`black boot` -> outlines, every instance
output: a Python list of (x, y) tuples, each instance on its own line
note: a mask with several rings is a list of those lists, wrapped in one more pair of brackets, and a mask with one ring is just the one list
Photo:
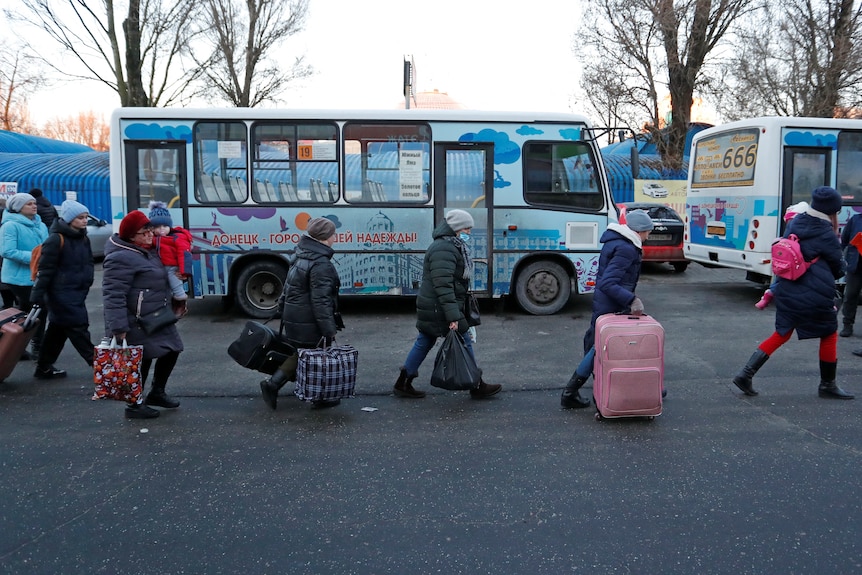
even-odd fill
[(393, 390), (395, 397), (412, 398), (424, 398), (427, 394), (424, 392), (413, 388), (412, 381), (418, 376), (408, 376), (405, 368), (402, 367), (398, 378), (394, 386)]
[(753, 389), (752, 384), (752, 378), (757, 372), (766, 362), (770, 356), (758, 348), (753, 354), (746, 365), (742, 369), (732, 381), (745, 395), (752, 396), (757, 396), (758, 392)]
[(480, 379), (480, 383), (478, 387), (469, 391), (471, 399), (486, 399), (500, 392), (502, 388), (502, 384), (489, 384)]
[(146, 405), (167, 408), (176, 408), (180, 406), (180, 402), (175, 400), (166, 394), (165, 389), (165, 383), (158, 384), (154, 382), (151, 391), (147, 395), (144, 402)]
[(849, 337), (853, 335), (853, 324), (844, 323), (843, 328), (839, 334), (840, 337)]
[(285, 384), (287, 380), (287, 375), (278, 368), (271, 377), (260, 382), (260, 387), (263, 399), (267, 405), (273, 410), (277, 410), (277, 400), (278, 392)]
[(824, 398), (845, 399), (847, 400), (854, 399), (854, 395), (845, 391), (836, 385), (837, 362), (827, 362), (820, 360), (820, 366), (821, 380), (818, 391), (819, 396)]
[(578, 376), (576, 371), (571, 377), (561, 395), (561, 406), (566, 409), (579, 408), (584, 408), (590, 406), (591, 402), (589, 398), (585, 399), (580, 396), (579, 390), (587, 381), (589, 377)]
[(125, 410), (125, 417), (133, 419), (150, 419), (159, 417), (160, 413), (159, 411), (151, 408), (143, 404), (128, 404)]

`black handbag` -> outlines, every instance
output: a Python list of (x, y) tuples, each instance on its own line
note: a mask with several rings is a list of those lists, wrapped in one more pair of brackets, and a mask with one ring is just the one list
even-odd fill
[(472, 293), (468, 293), (465, 302), (464, 316), (469, 327), (476, 326), (481, 324), (481, 320), (479, 307), (477, 298)]
[(295, 354), (296, 350), (281, 337), (281, 328), (278, 333), (264, 324), (248, 320), (239, 336), (228, 348), (228, 354), (240, 365), (248, 369), (272, 375), (289, 356)]
[(150, 335), (168, 326), (175, 324), (178, 320), (171, 307), (166, 306), (155, 311), (144, 315), (137, 315), (137, 322), (146, 335)]

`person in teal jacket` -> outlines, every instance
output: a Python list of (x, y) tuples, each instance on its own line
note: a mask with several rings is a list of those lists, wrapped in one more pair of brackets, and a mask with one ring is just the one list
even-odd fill
[[(28, 313), (33, 306), (30, 297), (33, 284), (31, 278), (30, 263), (32, 250), (47, 239), (48, 229), (38, 216), (36, 199), (28, 193), (16, 193), (7, 200), (6, 209), (0, 225), (0, 255), (3, 259), (3, 264), (0, 270), (0, 279), (13, 293), (17, 301), (17, 308)], [(45, 328), (44, 318), (40, 323), (32, 339), (31, 350), (32, 356), (38, 357)]]

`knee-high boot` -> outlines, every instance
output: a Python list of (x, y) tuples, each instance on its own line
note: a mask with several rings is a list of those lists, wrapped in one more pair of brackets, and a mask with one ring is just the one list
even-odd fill
[(589, 377), (579, 376), (576, 371), (571, 377), (561, 395), (561, 406), (566, 409), (579, 408), (583, 408), (588, 407), (591, 403), (590, 398), (585, 399), (580, 396), (579, 390), (587, 381)]
[(818, 392), (820, 397), (840, 399), (853, 399), (854, 395), (843, 390), (836, 384), (837, 362), (827, 362), (820, 360), (820, 366), (821, 380), (819, 385)]
[(272, 410), (276, 410), (277, 406), (277, 398), (278, 392), (285, 384), (288, 380), (288, 374), (278, 368), (271, 377), (260, 382), (260, 387), (263, 398), (265, 402)]
[(412, 382), (417, 376), (415, 375), (411, 376), (407, 374), (406, 369), (402, 367), (398, 378), (393, 388), (393, 392), (396, 397), (411, 398), (419, 399), (426, 396), (425, 392), (413, 388)]
[(757, 396), (758, 392), (753, 389), (752, 384), (752, 378), (757, 372), (766, 362), (770, 356), (758, 348), (753, 354), (746, 365), (742, 369), (732, 381), (745, 395), (752, 396)]

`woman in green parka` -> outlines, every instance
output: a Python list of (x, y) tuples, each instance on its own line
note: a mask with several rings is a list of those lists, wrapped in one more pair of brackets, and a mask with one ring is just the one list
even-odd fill
[[(473, 265), (467, 245), (474, 222), (469, 212), (455, 209), (448, 212), (444, 220), (433, 232), (434, 240), (426, 252), (423, 267), (423, 275), (417, 302), (417, 338), (404, 363), (394, 387), (394, 394), (398, 397), (421, 399), (427, 394), (412, 387), (412, 382), (418, 375), (418, 369), (436, 342), (437, 338), (445, 336), (449, 330), (457, 329), (463, 336), (469, 327), (464, 316), (465, 303), (473, 273)], [(502, 386), (498, 384), (487, 384), (483, 380), (478, 388), (470, 390), (471, 397), (477, 399), (487, 398), (499, 392)], [(471, 339), (465, 336), (464, 341), (472, 356)]]

